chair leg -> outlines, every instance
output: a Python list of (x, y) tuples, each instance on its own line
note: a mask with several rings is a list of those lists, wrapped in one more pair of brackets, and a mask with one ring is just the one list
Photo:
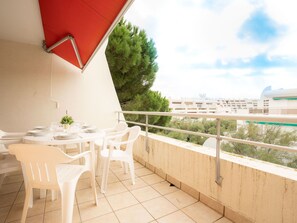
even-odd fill
[(124, 173), (127, 174), (128, 172), (128, 164), (126, 162), (122, 162), (124, 166)]
[(46, 198), (46, 189), (40, 189), (40, 199), (45, 198)]
[(33, 189), (31, 187), (27, 186), (26, 191), (26, 193), (24, 205), (21, 219), (21, 223), (25, 223), (25, 222), (27, 215), (28, 209), (30, 204), (30, 200), (32, 196), (32, 193)]
[(62, 186), (61, 190), (62, 204), (62, 223), (72, 223), (73, 213), (73, 207), (75, 195), (76, 181), (75, 183), (71, 182), (72, 183), (66, 183)]
[[(31, 195), (29, 199), (29, 207), (32, 208), (33, 206), (33, 189), (31, 189)], [(28, 186), (28, 182), (27, 177), (24, 173), (23, 175), (24, 181), (25, 191), (27, 191)], [(22, 164), (23, 174), (25, 171), (24, 172), (25, 168)]]
[(101, 193), (105, 193), (105, 187), (104, 189), (105, 182), (106, 168), (107, 163), (107, 159), (103, 158), (101, 158), (101, 161), (103, 164), (102, 176), (100, 177), (102, 178), (101, 181), (101, 186), (100, 184), (101, 189)]
[(91, 173), (91, 184), (92, 188), (95, 201), (96, 206), (98, 206), (97, 196), (96, 185), (95, 178), (95, 174), (92, 170)]
[(100, 158), (100, 152), (98, 149), (97, 162), (97, 166), (96, 171), (97, 169), (96, 174), (96, 176), (99, 176), (102, 164), (102, 160)]
[(56, 190), (51, 190), (51, 197), (52, 201), (56, 200), (58, 196), (56, 195), (58, 195)]
[(130, 161), (129, 159), (129, 166), (130, 172), (132, 183), (132, 185), (135, 185), (135, 178), (134, 163), (132, 158)]
[(0, 174), (0, 190), (1, 188), (3, 183), (6, 176), (6, 173), (2, 173), (4, 174)]
[[(79, 153), (82, 153), (82, 144), (80, 143), (77, 144), (79, 151)], [(79, 160), (79, 164), (82, 165), (83, 164), (82, 160), (84, 159), (80, 158)]]
[(104, 163), (102, 179), (101, 186), (101, 193), (105, 193), (106, 191), (108, 178), (109, 166), (110, 162), (109, 159), (104, 159)]

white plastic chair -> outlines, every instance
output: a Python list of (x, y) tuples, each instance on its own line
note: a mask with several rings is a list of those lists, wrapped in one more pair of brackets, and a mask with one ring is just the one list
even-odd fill
[[(101, 149), (100, 156), (101, 161), (103, 164), (103, 170), (101, 186), (101, 192), (104, 193), (106, 192), (108, 176), (110, 161), (113, 160), (117, 160), (121, 161), (125, 163), (125, 173), (126, 171), (126, 164), (128, 164), (130, 172), (132, 183), (134, 186), (135, 182), (134, 164), (133, 157), (133, 145), (139, 135), (141, 130), (139, 126), (135, 126), (131, 128), (128, 128), (127, 135), (128, 133), (128, 139), (125, 141), (119, 141), (115, 138), (116, 139), (109, 139), (102, 150)], [(124, 145), (125, 145), (125, 150), (117, 149), (115, 148), (119, 148)]]
[(96, 144), (99, 148), (97, 158), (97, 173), (101, 172), (100, 171), (101, 162), (99, 162), (100, 158), (100, 150), (105, 147), (106, 142), (110, 139), (112, 139), (116, 141), (121, 141), (123, 135), (125, 135), (127, 128), (128, 130), (128, 125), (124, 122), (120, 122), (113, 128), (104, 129), (102, 130), (105, 134), (105, 136), (103, 139), (95, 141), (95, 146)]
[[(119, 122), (115, 127), (111, 128), (104, 129), (102, 130), (105, 134), (105, 136), (110, 136), (117, 135), (125, 131), (128, 127), (127, 123), (123, 122)], [(95, 141), (95, 145), (100, 146), (98, 147), (102, 147), (104, 142), (103, 138), (102, 140), (99, 140)]]
[[(91, 152), (89, 151), (73, 156), (70, 156), (61, 151), (60, 148), (41, 145), (25, 144), (14, 144), (9, 146), (9, 152), (15, 155), (17, 159), (22, 163), (24, 178), (26, 178), (26, 196), (22, 215), (21, 222), (24, 223), (26, 218), (28, 209), (32, 195), (32, 188), (57, 190), (61, 190), (62, 206), (62, 223), (72, 223), (73, 208), (76, 185), (78, 180), (82, 173), (89, 171), (91, 174), (91, 181), (95, 202), (97, 204), (94, 172), (92, 167), (91, 158)], [(85, 165), (79, 165), (65, 164), (83, 157), (85, 160)]]
[(17, 161), (15, 157), (10, 155), (6, 155), (3, 157), (5, 158), (0, 160), (0, 190), (2, 186), (2, 185), (7, 174), (8, 173), (17, 171), (21, 170), (21, 166), (19, 161)]
[(5, 132), (1, 130), (0, 131), (0, 154), (3, 155), (8, 154), (7, 145), (12, 144), (18, 143), (22, 141), (22, 138), (27, 134), (23, 132)]
[(15, 157), (9, 154), (8, 150), (7, 150), (6, 146), (13, 143), (17, 143), (22, 139), (5, 140), (0, 138), (0, 190), (1, 188), (5, 178), (7, 175), (9, 173), (21, 170), (21, 166), (19, 161), (17, 161)]
[(7, 140), (21, 140), (24, 135), (25, 137), (26, 133), (22, 132), (7, 132), (0, 130), (0, 139)]

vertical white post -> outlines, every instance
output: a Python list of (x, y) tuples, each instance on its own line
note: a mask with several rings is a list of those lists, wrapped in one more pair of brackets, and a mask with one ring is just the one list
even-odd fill
[(145, 128), (146, 132), (145, 147), (147, 152), (149, 152), (148, 139), (148, 115), (147, 114), (145, 115), (146, 119), (146, 123)]
[(215, 180), (218, 185), (221, 185), (222, 183), (223, 178), (221, 177), (220, 172), (220, 144), (221, 140), (220, 131), (221, 121), (220, 119), (216, 119), (216, 129), (217, 133), (216, 142), (216, 180)]

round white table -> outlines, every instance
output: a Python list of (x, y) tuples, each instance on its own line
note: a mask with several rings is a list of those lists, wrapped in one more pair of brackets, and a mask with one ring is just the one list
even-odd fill
[(69, 139), (55, 139), (54, 134), (59, 135), (56, 133), (49, 133), (43, 136), (27, 136), (23, 137), (23, 142), (26, 143), (36, 144), (49, 145), (57, 145), (55, 146), (62, 145), (73, 144), (87, 142), (93, 143), (94, 146), (94, 141), (101, 139), (105, 136), (104, 132), (97, 132), (95, 133), (78, 133), (76, 137)]
[(95, 171), (95, 164), (96, 160), (95, 153), (95, 141), (99, 140), (104, 138), (105, 134), (102, 130), (98, 132), (94, 133), (77, 133), (77, 135), (75, 138), (67, 139), (55, 139), (54, 135), (58, 135), (60, 133), (53, 133), (51, 132), (43, 136), (27, 136), (23, 137), (23, 141), (24, 143), (35, 144), (47, 145), (54, 146), (65, 145), (74, 144), (78, 144), (82, 143), (89, 142), (90, 146), (90, 150), (92, 154), (92, 161), (94, 169)]

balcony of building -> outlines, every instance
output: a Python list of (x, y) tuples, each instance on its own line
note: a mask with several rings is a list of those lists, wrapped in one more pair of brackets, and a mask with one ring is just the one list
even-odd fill
[[(250, 222), (268, 222), (272, 223), (285, 222), (291, 223), (296, 222), (297, 216), (296, 212), (297, 198), (296, 194), (297, 186), (297, 174), (295, 169), (220, 151), (218, 158), (217, 149), (185, 142), (143, 131), (134, 147), (134, 151), (136, 179), (136, 184), (132, 187), (129, 174), (125, 174), (120, 162), (112, 162), (108, 182), (108, 188), (105, 194), (100, 193), (101, 175), (96, 178), (99, 206), (94, 205), (88, 177), (87, 175), (82, 176), (77, 186), (73, 222), (168, 222), (172, 223), (179, 222), (237, 222), (241, 223)], [(23, 178), (21, 172), (16, 172), (6, 178), (0, 192), (0, 222), (19, 222), (21, 216), (24, 199), (24, 191)], [(39, 192), (35, 189), (34, 206), (30, 209), (26, 222), (60, 222), (61, 212), (61, 199), (52, 201), (48, 190), (46, 199), (39, 199)], [(195, 116), (221, 119), (235, 117), (234, 115), (194, 114), (175, 114), (179, 116)], [(296, 117), (276, 117), (286, 122), (297, 122)], [(264, 116), (256, 116), (250, 115), (243, 118), (262, 120)], [(275, 145), (270, 145), (275, 149), (294, 150), (293, 148), (288, 148)], [(71, 154), (78, 151), (69, 149), (67, 153)], [(142, 124), (147, 127), (157, 127), (149, 125)], [(184, 130), (177, 129), (177, 131), (188, 132)], [(258, 143), (250, 141), (245, 143)], [(240, 119), (244, 116), (236, 116)]]
[[(106, 194), (101, 194), (100, 189), (101, 177), (96, 177), (98, 193), (98, 207), (93, 204), (93, 198), (89, 183), (88, 175), (82, 176), (76, 188), (76, 196), (74, 208), (73, 222), (108, 222), (112, 223), (125, 222), (133, 223), (152, 222), (210, 222), (227, 223), (231, 221), (222, 216), (224, 214), (214, 210), (207, 206), (201, 195), (199, 200), (199, 193), (190, 193), (187, 187), (178, 188), (166, 180), (166, 176), (161, 176), (154, 172), (154, 169), (145, 167), (140, 162), (135, 162), (136, 184), (132, 186), (128, 174), (124, 174), (120, 162), (112, 162), (109, 176), (108, 189)], [(7, 177), (0, 191), (0, 223), (20, 222), (25, 194), (22, 173), (16, 172)], [(36, 189), (34, 192), (34, 204), (33, 208), (29, 210), (26, 222), (31, 223), (43, 223), (61, 222), (61, 202), (59, 198), (55, 201), (51, 201), (50, 191), (47, 191), (47, 196), (44, 200), (38, 197), (39, 193)]]
[[(218, 158), (216, 150), (144, 132), (139, 138), (134, 148), (134, 156), (136, 163), (136, 186), (130, 187), (129, 175), (125, 175), (117, 162), (112, 164), (107, 193), (105, 194), (98, 193), (99, 206), (92, 205), (87, 175), (81, 178), (77, 187), (74, 209), (74, 222), (171, 222), (246, 222), (293, 223), (297, 222), (297, 174), (296, 170), (264, 162), (223, 153)], [(121, 109), (114, 87), (105, 55), (108, 32), (100, 43), (100, 47), (89, 64), (83, 71), (54, 54), (45, 52), (42, 46), (44, 35), (38, 0), (34, 1), (0, 1), (0, 75), (1, 79), (0, 84), (0, 129), (6, 131), (27, 131), (38, 125), (48, 126), (51, 122), (60, 120), (66, 110), (77, 120), (95, 125), (100, 129), (114, 126), (122, 115), (117, 116), (115, 112)], [(0, 222), (19, 222), (24, 198), (24, 189), (22, 176), (20, 172), (7, 176), (0, 191)], [(33, 208), (29, 210), (27, 222), (60, 222), (61, 209), (60, 204), (61, 200), (51, 201), (49, 191), (46, 199), (40, 199), (36, 193)], [(127, 6), (111, 23), (107, 31), (111, 31), (132, 1), (125, 1)], [(292, 117), (288, 122), (297, 124), (297, 118)], [(100, 176), (97, 180), (98, 190), (100, 187)], [(220, 171), (217, 170), (220, 163)]]

